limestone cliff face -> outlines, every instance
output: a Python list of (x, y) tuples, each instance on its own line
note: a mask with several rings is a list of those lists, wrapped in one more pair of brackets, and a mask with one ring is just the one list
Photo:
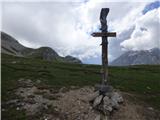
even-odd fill
[(82, 63), (79, 59), (71, 56), (62, 57), (58, 55), (58, 53), (56, 51), (49, 47), (41, 47), (37, 49), (29, 48), (22, 45), (14, 38), (11, 36), (3, 32), (1, 32), (1, 53), (17, 56), (30, 58), (34, 58), (46, 60), (51, 61), (67, 62), (74, 63)]
[(133, 51), (129, 51), (123, 54), (112, 62), (111, 61), (111, 65), (120, 66), (133, 65), (148, 64), (160, 64), (160, 49), (158, 48), (154, 48), (149, 50)]

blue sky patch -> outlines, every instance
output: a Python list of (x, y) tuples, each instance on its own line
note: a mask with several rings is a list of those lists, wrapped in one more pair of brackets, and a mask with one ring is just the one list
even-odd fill
[(156, 2), (149, 3), (149, 4), (145, 6), (144, 10), (141, 12), (144, 14), (148, 13), (147, 12), (160, 7), (160, 1), (154, 1)]

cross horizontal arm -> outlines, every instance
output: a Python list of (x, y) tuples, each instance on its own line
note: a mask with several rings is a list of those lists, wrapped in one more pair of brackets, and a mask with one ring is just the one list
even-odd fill
[(95, 32), (91, 34), (93, 37), (105, 37), (103, 36), (110, 37), (116, 37), (116, 32)]

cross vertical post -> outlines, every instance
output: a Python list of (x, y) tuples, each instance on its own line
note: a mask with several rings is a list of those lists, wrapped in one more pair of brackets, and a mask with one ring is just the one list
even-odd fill
[[(103, 74), (102, 75), (102, 85), (106, 85), (107, 84), (108, 72), (108, 40), (107, 36), (102, 36), (102, 68), (103, 66), (102, 70)], [(101, 27), (101, 31), (104, 32), (108, 32), (108, 29), (107, 22), (106, 18), (109, 12), (109, 8), (102, 8), (100, 16)]]
[(95, 37), (102, 37), (102, 45), (101, 43), (102, 47), (102, 82), (100, 88), (100, 92), (104, 93), (107, 92), (108, 78), (108, 37), (116, 37), (116, 33), (114, 32), (108, 32), (107, 20), (106, 19), (109, 12), (109, 8), (102, 8), (100, 15), (101, 31), (103, 32), (96, 32), (92, 33), (92, 36)]

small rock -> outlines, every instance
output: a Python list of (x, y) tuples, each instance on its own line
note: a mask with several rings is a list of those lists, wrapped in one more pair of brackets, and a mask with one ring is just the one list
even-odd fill
[(61, 87), (63, 88), (60, 88), (59, 92), (63, 93), (67, 91), (68, 89), (65, 87)]
[(12, 61), (12, 64), (18, 63), (16, 61)]
[(19, 108), (18, 106), (16, 109), (17, 111), (21, 109)]
[[(59, 112), (59, 109), (56, 107), (54, 108), (55, 112)], [(67, 115), (67, 112), (66, 113)]]
[(113, 99), (112, 98), (111, 103), (113, 108), (115, 109), (119, 109), (119, 105), (117, 100)]
[(108, 112), (107, 111), (111, 112), (113, 109), (112, 110), (112, 105), (111, 98), (110, 100), (108, 96), (105, 96), (103, 99), (103, 103), (104, 113)]
[(94, 93), (89, 95), (88, 97), (88, 101), (94, 101), (96, 97), (100, 96), (99, 95), (99, 91), (98, 91), (94, 92)]
[(153, 111), (154, 109), (152, 107), (148, 107), (148, 111), (149, 110)]
[(39, 80), (36, 81), (37, 85), (38, 84), (42, 82)]
[(110, 104), (110, 100), (108, 96), (106, 96), (103, 98), (103, 102), (105, 105), (109, 105)]
[(89, 108), (89, 110), (92, 110), (93, 109), (91, 105)]
[(24, 106), (26, 104), (24, 102), (21, 102), (17, 103), (17, 105)]
[(105, 105), (104, 106), (104, 110), (103, 111), (106, 115), (108, 112), (112, 112), (113, 110), (112, 106), (110, 105), (111, 106)]
[(101, 103), (103, 96), (104, 95), (99, 95), (101, 96), (96, 97), (93, 103), (93, 107), (95, 107)]
[(122, 103), (124, 101), (122, 97), (119, 93), (115, 92), (114, 91), (111, 97), (111, 99), (118, 102), (118, 103)]
[(44, 105), (44, 109), (47, 110), (48, 108), (48, 106), (46, 105)]
[(85, 108), (83, 107), (85, 106), (80, 106), (81, 109)]
[(151, 89), (148, 85), (147, 88), (148, 89), (150, 90)]
[(99, 116), (98, 114), (95, 119), (96, 120), (100, 120), (101, 118), (100, 114)]
[(76, 89), (76, 86), (72, 86), (69, 88), (73, 89)]

